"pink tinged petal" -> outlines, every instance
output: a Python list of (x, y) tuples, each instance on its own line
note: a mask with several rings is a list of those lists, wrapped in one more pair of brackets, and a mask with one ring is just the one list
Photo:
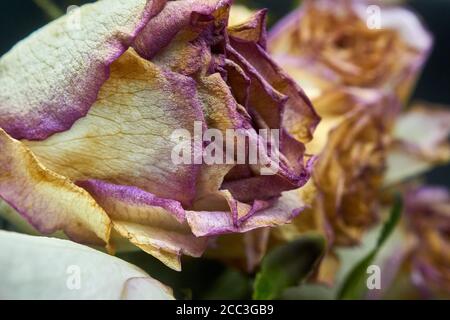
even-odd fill
[[(117, 185), (98, 180), (77, 181), (77, 185), (88, 191), (97, 201), (100, 204), (105, 207), (110, 217), (115, 220), (129, 220), (135, 223), (140, 223), (144, 224), (152, 222), (152, 216), (141, 213), (137, 214), (131, 214), (134, 212), (127, 212), (126, 208), (134, 207), (137, 209), (146, 209), (150, 208), (158, 211), (155, 217), (162, 216), (163, 218), (170, 217), (181, 224), (185, 221), (185, 213), (183, 208), (180, 203), (174, 200), (161, 198), (132, 186), (125, 186)], [(118, 209), (119, 204), (125, 207)]]
[(248, 105), (248, 101), (250, 92), (249, 93), (251, 82), (251, 80), (240, 66), (231, 60), (225, 59), (225, 67), (227, 74), (227, 82), (237, 102), (241, 105), (245, 107)]
[(162, 69), (150, 62), (139, 57), (132, 48), (130, 49), (111, 66), (111, 76), (102, 87), (97, 101), (84, 118), (78, 120), (69, 131), (55, 134), (44, 141), (25, 141), (42, 162), (51, 169), (68, 177), (74, 181), (97, 179), (120, 185), (132, 185), (163, 198), (170, 198), (188, 205), (195, 196), (195, 187), (199, 166), (193, 163), (194, 148), (190, 148), (188, 156), (191, 160), (190, 164), (175, 164), (172, 160), (172, 152), (179, 142), (171, 139), (174, 130), (185, 129), (193, 142), (195, 122), (204, 123), (202, 111), (197, 95), (195, 82), (190, 78)]
[(259, 176), (259, 175), (232, 181), (225, 181), (222, 186), (223, 189), (229, 190), (236, 199), (243, 202), (250, 202), (255, 199), (266, 200), (280, 196), (283, 191), (295, 189), (304, 185), (309, 178), (309, 175), (305, 175), (303, 180), (301, 178), (298, 186), (281, 175), (275, 175)]
[(243, 202), (252, 202), (254, 199), (265, 200), (280, 196), (282, 192), (299, 188), (305, 185), (310, 177), (312, 166), (312, 159), (307, 160), (304, 164), (304, 145), (289, 135), (283, 129), (281, 132), (279, 168), (275, 175), (255, 175), (254, 172), (259, 172), (260, 168), (256, 168), (256, 166), (245, 166), (239, 165), (233, 168), (225, 178), (222, 188), (230, 191), (234, 198)]
[(308, 98), (303, 91), (269, 56), (266, 51), (266, 36), (265, 32), (266, 24), (266, 12), (262, 10), (253, 15), (248, 22), (243, 24), (239, 27), (233, 27), (229, 28), (231, 46), (242, 55), (264, 79), (266, 79), (274, 89), (288, 97), (286, 104), (283, 124), (286, 126), (290, 133), (294, 134), (296, 138), (303, 142), (307, 142), (312, 138), (312, 134), (320, 119)]
[(309, 142), (312, 138), (313, 133), (319, 122), (320, 118), (314, 109), (311, 102), (303, 91), (290, 76), (285, 73), (273, 60), (264, 49), (259, 44), (251, 42), (245, 42), (239, 39), (234, 39), (230, 36), (232, 47), (242, 55), (264, 79), (266, 79), (273, 89), (284, 95), (286, 99), (283, 117), (283, 124), (290, 134), (294, 135), (298, 140), (304, 143)]
[(128, 239), (135, 245), (160, 260), (172, 269), (181, 270), (180, 256), (184, 254), (196, 257), (200, 257), (206, 248), (207, 238), (197, 238), (191, 232), (186, 222), (185, 213), (180, 203), (174, 200), (159, 198), (154, 195), (134, 187), (116, 185), (97, 180), (79, 181), (78, 185), (87, 190), (104, 209), (112, 220), (115, 229), (119, 234)]
[(172, 290), (154, 279), (137, 267), (117, 258), (85, 246), (70, 241), (51, 238), (31, 236), (4, 231), (0, 231), (0, 274), (0, 298), (5, 299), (52, 299), (63, 300), (74, 299), (78, 300), (99, 299), (135, 299), (170, 300), (174, 299)]
[(250, 81), (250, 86), (248, 89), (249, 94), (247, 108), (253, 117), (259, 117), (262, 119), (254, 119), (257, 121), (263, 121), (268, 128), (280, 128), (282, 123), (282, 115), (287, 97), (282, 94), (273, 88), (267, 80), (236, 50), (232, 46), (228, 45), (226, 48), (228, 58), (241, 68), (245, 73)]
[(67, 15), (47, 25), (16, 45), (13, 49), (0, 59), (0, 126), (16, 139), (42, 140), (55, 133), (69, 129), (77, 119), (85, 116), (91, 106), (96, 100), (100, 88), (109, 76), (109, 67), (131, 44), (134, 38), (150, 19), (158, 13), (165, 4), (165, 0), (148, 1), (144, 0), (103, 0), (81, 7), (79, 14), (80, 26), (74, 25), (72, 16)]
[[(203, 76), (198, 79), (197, 88), (205, 115), (205, 120), (209, 129), (218, 129), (226, 138), (226, 130), (230, 129), (234, 130), (251, 128), (250, 119), (243, 108), (237, 104), (229, 87), (224, 81), (219, 73), (215, 73), (208, 76)], [(204, 164), (201, 168), (196, 187), (197, 193), (195, 206), (204, 210), (210, 210), (210, 196), (215, 197), (223, 181), (225, 176), (233, 166), (235, 164)], [(223, 141), (224, 147), (226, 146), (226, 141)], [(224, 158), (227, 152), (224, 152)], [(203, 207), (206, 202), (206, 208)]]
[(104, 211), (86, 191), (76, 186), (68, 179), (45, 168), (22, 143), (9, 137), (4, 130), (0, 129), (0, 181), (0, 197), (13, 207), (33, 225), (40, 233), (49, 234), (61, 229), (71, 238), (80, 242), (99, 243), (99, 238), (108, 244), (111, 226), (110, 220)]
[(228, 28), (228, 31), (230, 35), (241, 40), (246, 41), (257, 43), (264, 48), (266, 47), (267, 39), (266, 23), (267, 17), (267, 9), (263, 9), (256, 12), (244, 22), (237, 25), (234, 25)]
[(180, 1), (169, 1), (162, 12), (148, 23), (136, 39), (133, 46), (140, 55), (148, 59), (152, 59), (161, 49), (169, 45), (178, 32), (189, 27), (192, 21), (192, 17), (196, 14), (205, 15), (210, 15), (220, 8), (229, 8), (231, 0), (182, 0)]
[[(305, 205), (300, 201), (296, 191), (284, 192), (281, 197), (276, 200), (273, 205), (261, 210), (253, 210), (252, 213), (236, 225), (232, 213), (223, 211), (209, 212), (205, 211), (201, 212), (191, 211), (186, 211), (187, 219), (193, 233), (197, 236), (207, 236), (224, 234), (229, 233), (243, 233), (255, 229), (263, 227), (273, 227), (288, 223), (294, 218), (304, 209)], [(261, 206), (261, 201), (253, 206)]]

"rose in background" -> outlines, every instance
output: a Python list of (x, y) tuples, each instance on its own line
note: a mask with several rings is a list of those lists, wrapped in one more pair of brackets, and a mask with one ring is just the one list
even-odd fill
[[(326, 236), (330, 250), (317, 273), (317, 280), (332, 284), (339, 262), (332, 248), (357, 245), (368, 229), (376, 225), (382, 219), (384, 192), (387, 188), (420, 174), (434, 166), (449, 161), (447, 137), (450, 131), (449, 112), (442, 108), (418, 102), (407, 111), (401, 110), (410, 95), (431, 47), (432, 39), (414, 14), (404, 8), (381, 6), (382, 29), (370, 30), (366, 22), (368, 4), (360, 1), (305, 1), (301, 7), (279, 22), (270, 32), (268, 46), (273, 58), (306, 90), (322, 120), (315, 132), (313, 140), (306, 144), (306, 153), (318, 154), (310, 182), (298, 191), (298, 195), (309, 207), (290, 224), (270, 230), (260, 230), (242, 235), (220, 237), (210, 255), (224, 260), (249, 271), (254, 270), (266, 252), (267, 245), (291, 240), (308, 231), (318, 230)], [(336, 68), (322, 60), (348, 57), (348, 64), (355, 63), (356, 74), (348, 74), (338, 68), (343, 65), (341, 60)], [(240, 6), (233, 6), (237, 19), (248, 14), (248, 10)], [(342, 36), (343, 44), (334, 46), (329, 44), (333, 40)], [(384, 56), (388, 56), (393, 67), (384, 64)], [(369, 56), (370, 63), (366, 65), (363, 58), (364, 54)], [(370, 79), (364, 78), (367, 73), (379, 75)], [(419, 38), (411, 40), (411, 34), (417, 34)], [(325, 49), (328, 54), (322, 59), (321, 55)], [(269, 242), (269, 232), (273, 236)], [(295, 123), (289, 123), (295, 129)]]
[[(303, 1), (302, 6), (277, 23), (271, 31), (268, 44), (269, 50), (274, 58), (305, 90), (322, 119), (314, 138), (306, 147), (306, 151), (319, 155), (313, 170), (313, 178), (306, 188), (298, 191), (302, 199), (309, 198), (310, 207), (289, 226), (279, 228), (274, 231), (275, 239), (292, 239), (305, 231), (318, 230), (327, 236), (329, 247), (357, 245), (367, 230), (379, 221), (382, 204), (382, 192), (388, 187), (419, 174), (435, 165), (449, 160), (447, 139), (450, 129), (447, 120), (450, 113), (441, 108), (424, 108), (417, 105), (409, 110), (400, 112), (410, 96), (425, 61), (431, 49), (432, 39), (415, 14), (402, 7), (385, 5), (373, 6), (374, 2), (360, 1), (319, 1)], [(332, 284), (339, 262), (332, 249), (324, 259), (316, 275), (317, 281)], [(379, 18), (379, 27), (373, 24), (375, 18)]]
[[(230, 1), (209, 0), (151, 1), (138, 0), (128, 1), (97, 1), (80, 8), (80, 25), (69, 23), (70, 15), (57, 19), (20, 42), (0, 59), (0, 166), (0, 197), (16, 210), (41, 233), (49, 234), (62, 229), (72, 240), (90, 244), (106, 243), (110, 250), (114, 250), (114, 243), (110, 241), (110, 233), (129, 239), (132, 243), (176, 270), (180, 270), (180, 256), (184, 254), (199, 257), (206, 248), (209, 237), (287, 223), (302, 210), (304, 204), (296, 197), (284, 192), (302, 187), (310, 177), (310, 156), (304, 155), (304, 143), (310, 141), (319, 119), (305, 94), (270, 58), (265, 50), (265, 11), (261, 11), (239, 25), (228, 26)], [(197, 144), (188, 156), (191, 162), (178, 164), (172, 163), (171, 154), (178, 141), (170, 140), (175, 129), (185, 129), (194, 137), (194, 122), (200, 122), (203, 128), (224, 132), (228, 129), (280, 129), (280, 161), (277, 175), (260, 175), (261, 165), (208, 165), (194, 161), (194, 156), (206, 146)], [(296, 127), (290, 127), (285, 116), (288, 112)]]
[(305, 1), (301, 7), (280, 21), (271, 31), (269, 50), (277, 61), (288, 70), (299, 82), (303, 84), (311, 99), (336, 86), (354, 86), (373, 89), (380, 89), (395, 93), (402, 102), (408, 99), (431, 48), (432, 41), (431, 37), (414, 14), (406, 9), (396, 6), (385, 6), (375, 1), (340, 1), (320, 0), (318, 1)]
[(399, 227), (397, 233), (398, 240), (388, 248), (386, 258), (382, 260), (383, 269), (387, 271), (382, 279), (382, 290), (377, 294), (389, 298), (403, 297), (415, 299), (428, 299), (441, 298), (448, 299), (450, 295), (450, 244), (449, 240), (450, 224), (450, 194), (448, 189), (442, 187), (410, 185), (404, 189), (405, 208), (404, 213), (404, 221)]
[(413, 281), (425, 295), (427, 292), (429, 297), (435, 294), (450, 297), (450, 195), (449, 191), (443, 188), (435, 187), (422, 187), (414, 190), (410, 190), (406, 195), (406, 211), (408, 227), (415, 241), (410, 258), (411, 262)]

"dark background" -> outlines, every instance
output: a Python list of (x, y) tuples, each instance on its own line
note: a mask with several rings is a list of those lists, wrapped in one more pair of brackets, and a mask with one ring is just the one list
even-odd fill
[[(435, 44), (434, 49), (417, 87), (414, 98), (431, 102), (450, 105), (450, 0), (411, 0), (405, 2), (422, 16), (426, 25), (435, 37)], [(24, 38), (32, 32), (47, 23), (51, 18), (36, 4), (39, 0), (25, 0), (7, 1), (1, 0), (0, 5), (0, 55), (4, 54), (18, 41)], [(259, 8), (264, 7), (269, 8), (270, 15), (269, 24), (273, 23), (291, 10), (299, 0), (250, 0), (248, 1), (238, 1), (252, 8)], [(426, 176), (429, 183), (450, 186), (450, 166), (442, 166), (434, 170)], [(78, 5), (94, 1), (72, 0), (52, 0), (62, 11), (70, 5)]]

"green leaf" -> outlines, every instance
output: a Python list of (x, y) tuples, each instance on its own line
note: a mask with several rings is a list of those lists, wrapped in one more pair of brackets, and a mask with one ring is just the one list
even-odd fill
[(323, 254), (325, 249), (325, 241), (324, 237), (318, 234), (308, 234), (279, 247), (271, 251), (263, 260), (260, 272), (257, 274), (254, 285), (253, 299), (262, 300), (277, 299), (282, 292), (286, 288), (297, 285), (309, 275), (316, 265)]
[(201, 298), (208, 300), (237, 300), (248, 299), (251, 295), (251, 282), (249, 278), (240, 272), (236, 270), (231, 269), (227, 269), (213, 284), (210, 290)]
[(403, 205), (401, 196), (397, 195), (395, 201), (393, 208), (391, 210), (390, 217), (383, 226), (376, 244), (375, 248), (370, 251), (368, 255), (355, 265), (349, 273), (344, 281), (342, 286), (338, 294), (338, 299), (360, 299), (365, 293), (367, 289), (365, 279), (366, 281), (367, 269), (375, 258), (380, 250), (395, 228), (401, 216), (402, 209)]
[(390, 217), (388, 220), (384, 225), (383, 228), (380, 233), (380, 236), (377, 242), (377, 249), (380, 249), (385, 242), (389, 237), (395, 228), (401, 216), (403, 205), (402, 199), (400, 195), (396, 195), (396, 196), (393, 208), (392, 207)]

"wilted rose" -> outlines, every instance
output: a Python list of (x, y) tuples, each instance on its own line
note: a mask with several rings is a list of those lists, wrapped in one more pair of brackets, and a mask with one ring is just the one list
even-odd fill
[(339, 263), (332, 250), (336, 246), (345, 246), (358, 244), (365, 232), (378, 221), (381, 189), (384, 185), (387, 163), (392, 146), (394, 126), (402, 104), (409, 96), (430, 49), (432, 41), (414, 14), (400, 7), (379, 6), (380, 29), (370, 25), (369, 13), (373, 13), (367, 1), (338, 1), (320, 0), (316, 1), (304, 1), (301, 7), (287, 16), (274, 27), (269, 36), (269, 50), (277, 62), (304, 88), (322, 119), (313, 139), (307, 146), (306, 152), (318, 155), (314, 165), (312, 182), (298, 191), (300, 199), (309, 199), (309, 208), (290, 225), (277, 229), (273, 234), (279, 239), (291, 239), (306, 231), (317, 230), (327, 235), (329, 250), (316, 274), (316, 280), (331, 284)]
[(405, 210), (407, 225), (408, 235), (413, 238), (413, 245), (410, 252), (407, 256), (407, 260), (411, 268), (411, 275), (413, 283), (418, 286), (422, 293), (431, 296), (441, 296), (450, 297), (450, 194), (447, 189), (439, 187), (432, 187), (426, 186), (407, 191), (405, 199)]
[(319, 154), (314, 165), (312, 179), (307, 188), (303, 188), (298, 191), (299, 197), (308, 202), (311, 207), (294, 220), (294, 224), (281, 229), (287, 232), (294, 228), (301, 232), (313, 229), (319, 230), (326, 234), (330, 245), (353, 245), (358, 243), (364, 232), (377, 221), (379, 192), (383, 184), (383, 178), (386, 166), (387, 153), (391, 138), (393, 124), (399, 108), (399, 102), (391, 95), (383, 95), (378, 91), (362, 89), (348, 89), (316, 99), (315, 105), (323, 120), (316, 130), (315, 137), (307, 146), (307, 152)]
[[(319, 155), (313, 170), (314, 183), (309, 186), (310, 209), (295, 222), (297, 229), (291, 226), (281, 229), (287, 232), (284, 236), (296, 230), (320, 229), (327, 234), (331, 244), (350, 245), (358, 243), (364, 231), (376, 221), (379, 192), (383, 184), (388, 155), (393, 137), (393, 128), (400, 110), (401, 102), (409, 96), (416, 78), (424, 62), (431, 45), (431, 38), (412, 13), (402, 8), (381, 6), (380, 20), (381, 29), (373, 28), (368, 24), (366, 10), (370, 5), (364, 1), (305, 1), (301, 7), (282, 20), (271, 32), (269, 39), (269, 48), (274, 57), (297, 82), (306, 90), (322, 120), (311, 143), (307, 144), (307, 153)], [(298, 191), (304, 199), (307, 188)]]
[[(0, 59), (0, 196), (41, 232), (47, 234), (61, 229), (71, 238), (79, 242), (97, 243), (99, 239), (109, 243), (111, 229), (173, 268), (180, 269), (180, 254), (199, 256), (205, 249), (208, 237), (287, 223), (301, 210), (301, 204), (289, 202), (287, 206), (282, 192), (301, 187), (309, 178), (308, 157), (304, 153), (304, 144), (311, 139), (318, 117), (302, 90), (270, 59), (265, 49), (265, 11), (260, 11), (240, 25), (227, 27), (230, 0), (133, 1), (107, 0), (80, 7), (79, 25), (75, 26), (63, 17), (40, 29), (18, 44)], [(213, 129), (222, 134), (228, 129), (243, 130), (279, 129), (279, 167), (275, 175), (262, 175), (260, 164), (209, 164), (194, 162), (175, 164), (170, 157), (177, 143), (171, 139), (173, 132), (183, 128), (194, 141), (196, 122), (203, 129)], [(191, 156), (206, 149), (207, 144), (195, 144)], [(261, 141), (264, 137), (257, 134), (254, 139)]]
[(269, 48), (274, 57), (305, 89), (312, 98), (321, 95), (322, 91), (327, 90), (336, 85), (383, 89), (396, 93), (402, 102), (408, 98), (431, 47), (432, 41), (430, 36), (413, 13), (399, 6), (385, 6), (378, 2), (355, 0), (348, 1), (340, 0), (326, 0), (312, 1), (306, 0), (302, 6), (278, 23), (272, 31)]

